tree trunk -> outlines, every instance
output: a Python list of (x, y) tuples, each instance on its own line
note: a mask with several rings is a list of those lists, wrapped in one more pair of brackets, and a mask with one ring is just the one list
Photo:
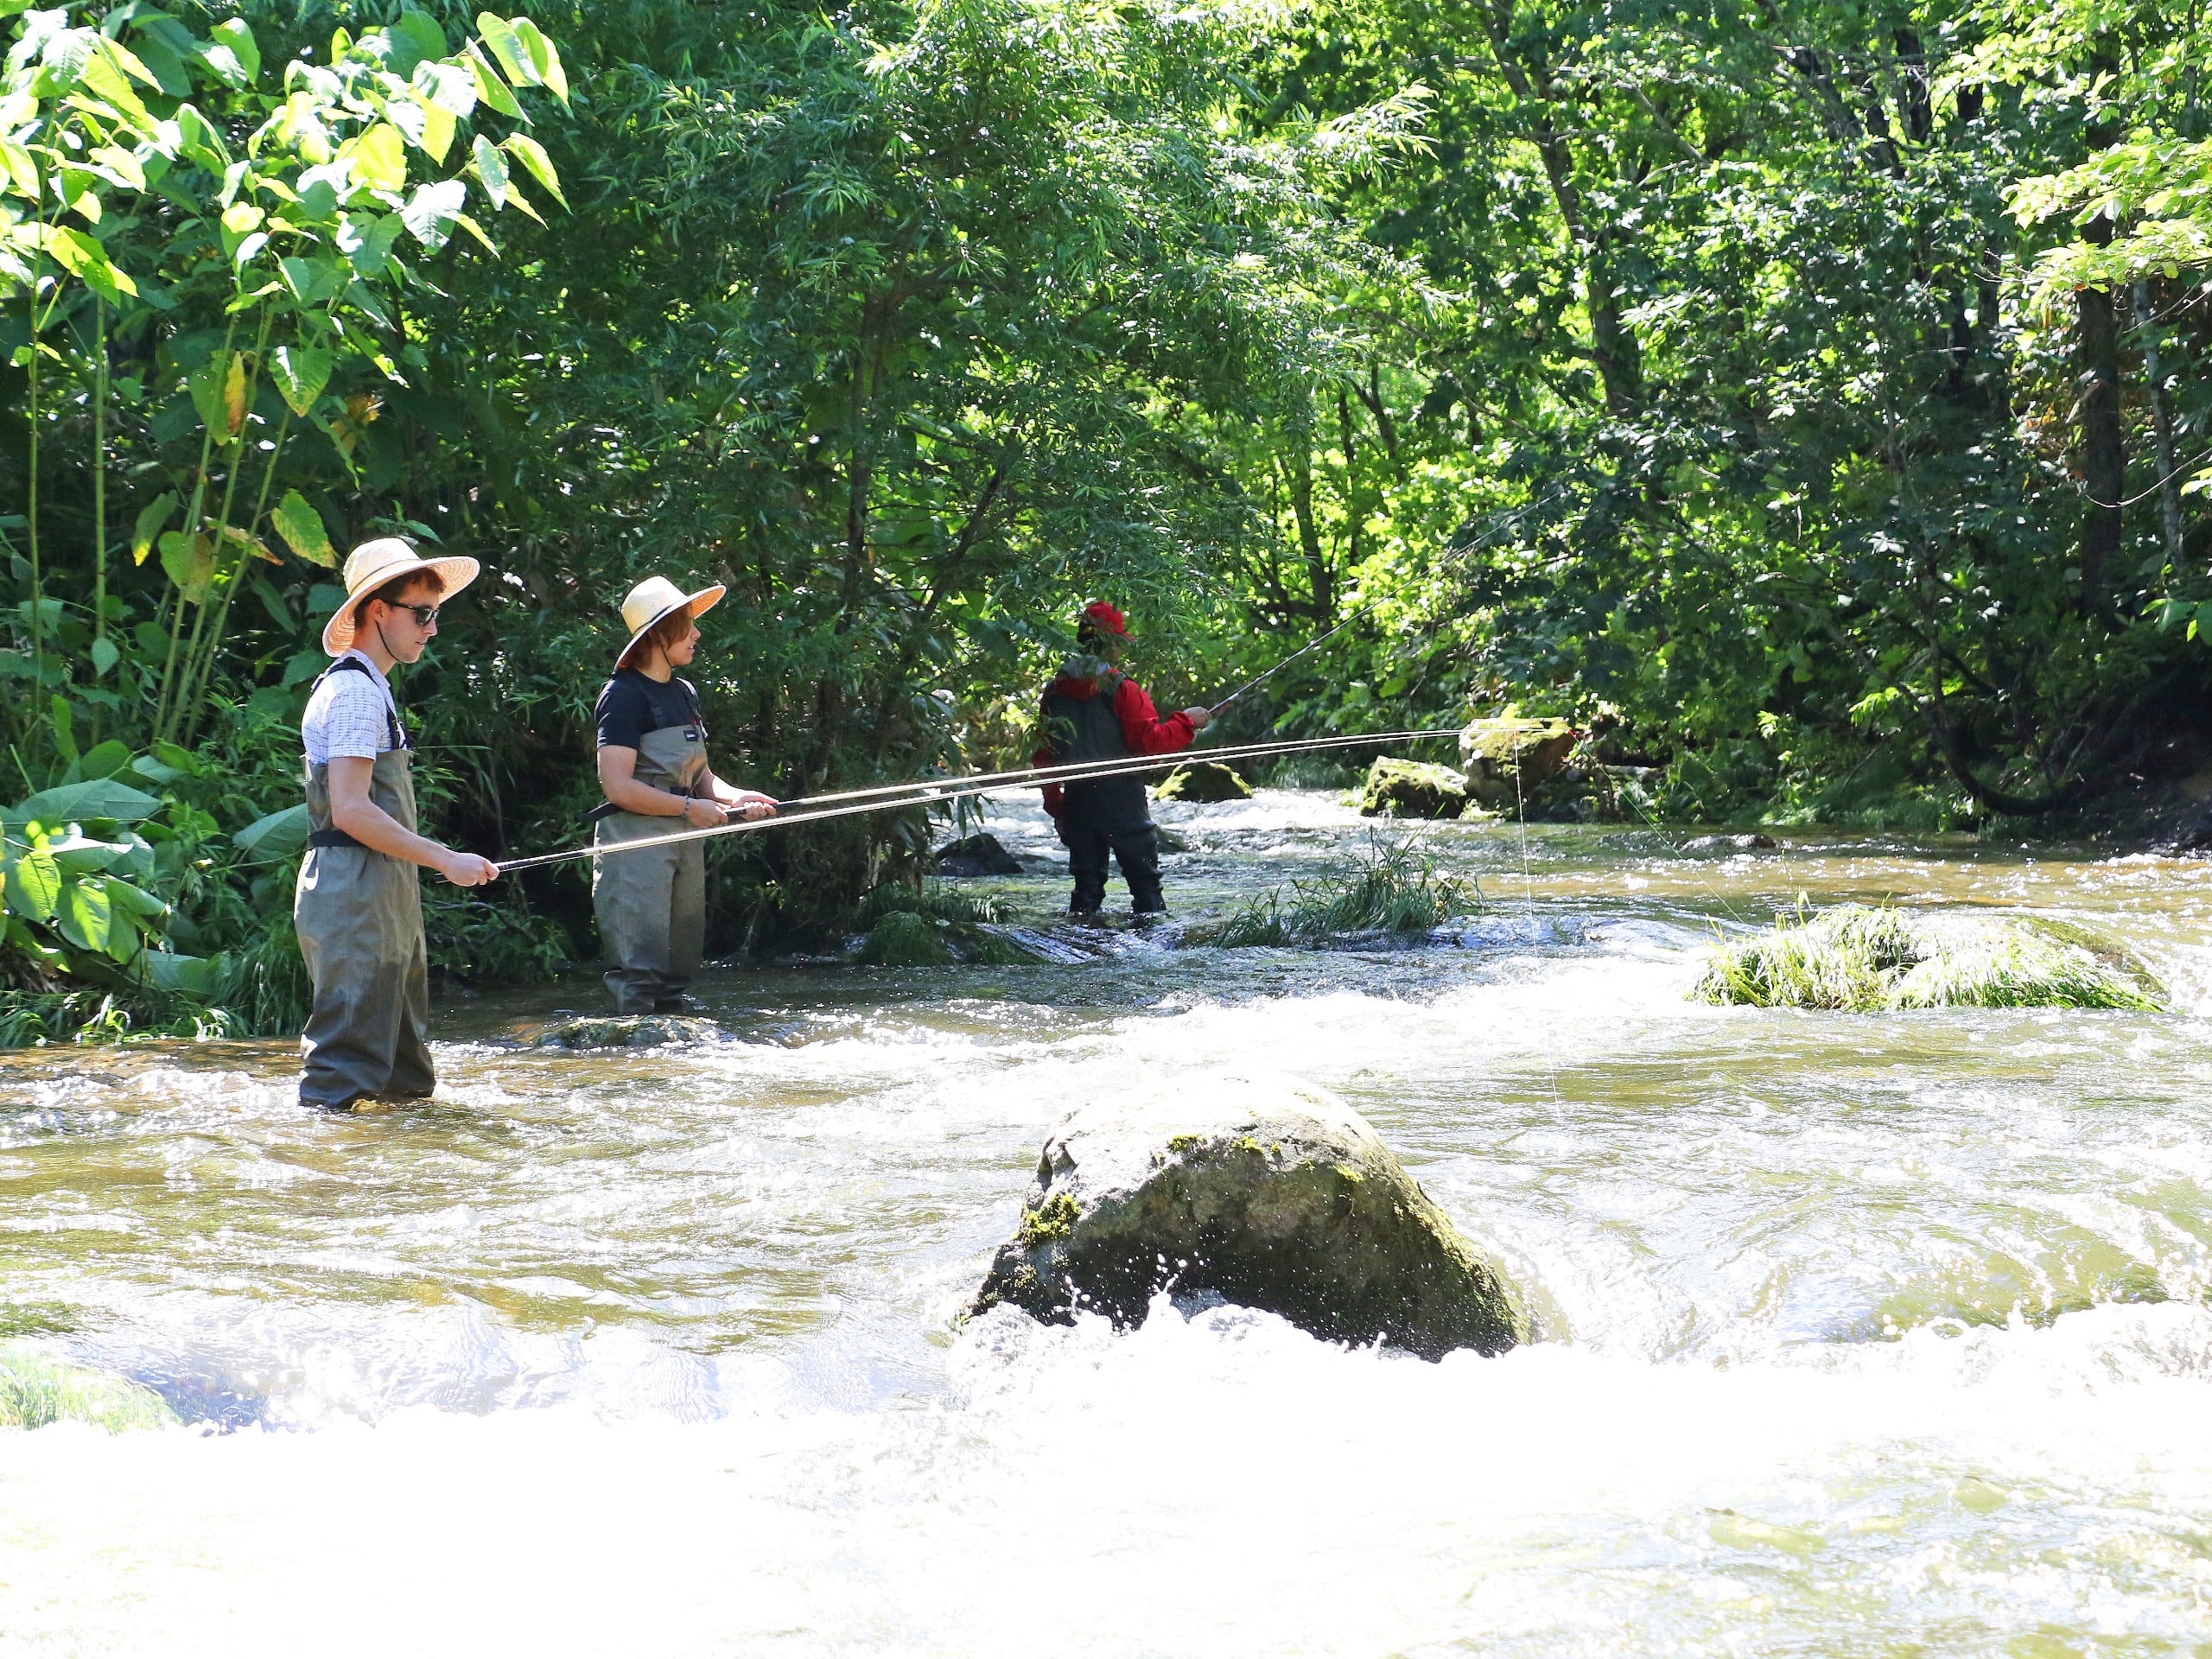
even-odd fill
[[(2079, 545), (2082, 604), (2087, 610), (2106, 611), (2121, 544), (2126, 461), (2121, 429), (2118, 323), (2113, 294), (2109, 289), (2083, 289), (2077, 296), (2079, 321), (2078, 360), (2082, 391), (2079, 421), (2087, 499)], [(2101, 244), (2110, 239), (2111, 221), (2101, 218), (2085, 228), (2084, 236)]]
[(2183, 564), (2183, 520), (2177, 466), (2176, 462), (2172, 407), (2164, 386), (2165, 375), (2153, 328), (2154, 315), (2147, 284), (2139, 281), (2133, 286), (2132, 296), (2135, 322), (2142, 335), (2147, 392), (2152, 419), (2163, 544), (2172, 575), (2177, 578), (2186, 574)]

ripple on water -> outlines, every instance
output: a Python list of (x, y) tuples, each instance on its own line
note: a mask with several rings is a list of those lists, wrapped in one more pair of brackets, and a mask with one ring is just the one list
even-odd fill
[[(678, 1049), (550, 1055), (512, 1046), (551, 999), (499, 996), (442, 1014), (444, 1087), (431, 1108), (338, 1122), (299, 1114), (284, 1043), (0, 1058), (0, 1326), (154, 1382), (197, 1425), (282, 1433), (0, 1433), (0, 1652), (384, 1651), (400, 1640), (489, 1651), (1005, 1653), (1144, 1654), (2052, 1652), (2200, 1643), (2212, 1619), (2212, 871), (2195, 861), (2082, 858), (1785, 831), (1771, 852), (1681, 855), (1685, 833), (1540, 827), (1514, 826), (1427, 826), (1423, 843), (1491, 899), (1446, 949), (1351, 952), (1176, 950), (1136, 941), (1090, 961), (1021, 969), (725, 972), (705, 986), (726, 1040)], [(1369, 1116), (1442, 1205), (1528, 1287), (1554, 1339), (1494, 1362), (1346, 1352), (1234, 1307), (1047, 1332), (1001, 1312), (955, 1333), (951, 1319), (1013, 1221), (1039, 1140), (1070, 1104), (1262, 1071), (1333, 1088)], [(1758, 924), (1798, 897), (2025, 906), (2107, 931), (2148, 959), (2196, 1013), (2166, 1016), (1963, 1010), (1880, 1017), (1706, 1007), (1683, 999), (1712, 930)], [(1192, 918), (1320, 870), (1371, 832), (1332, 798), (1266, 792), (1235, 808), (1175, 810), (1195, 849), (1170, 863), (1171, 898)], [(1064, 889), (1041, 874), (995, 882), (1039, 926)], [(1022, 851), (1047, 850), (1042, 817), (1024, 804), (993, 826)]]

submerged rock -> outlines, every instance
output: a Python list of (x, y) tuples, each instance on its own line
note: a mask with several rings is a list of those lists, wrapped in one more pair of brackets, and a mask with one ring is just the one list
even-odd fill
[(638, 1048), (714, 1040), (721, 1035), (720, 1028), (710, 1020), (685, 1015), (649, 1015), (570, 1019), (547, 1027), (532, 1039), (532, 1046), (582, 1049), (630, 1047)]
[(1251, 799), (1254, 791), (1251, 785), (1230, 766), (1219, 762), (1193, 761), (1177, 766), (1154, 791), (1156, 798), (1164, 801), (1180, 801), (1196, 804), (1213, 804)]
[(2157, 1011), (2165, 1005), (2165, 988), (2119, 948), (2085, 930), (2036, 918), (1942, 915), (1850, 905), (1779, 922), (1770, 930), (1717, 946), (1690, 995), (1710, 1003), (1863, 1012), (1953, 1007), (2055, 1007)]
[(1763, 833), (1738, 833), (1701, 836), (1684, 842), (1679, 850), (1686, 852), (1723, 850), (1743, 851), (1775, 849), (1778, 844), (1774, 838)]
[(1380, 757), (1371, 764), (1359, 794), (1357, 809), (1362, 816), (1402, 818), (1459, 819), (1469, 802), (1465, 779), (1450, 768), (1438, 765)]
[(1541, 789), (1563, 770), (1578, 739), (1575, 731), (1563, 721), (1477, 721), (1460, 732), (1459, 744), (1467, 794), (1486, 809), (1511, 810), (1516, 802), (1531, 805)]
[(0, 1344), (0, 1427), (34, 1428), (64, 1420), (89, 1422), (111, 1431), (175, 1425), (180, 1420), (162, 1396), (140, 1383), (67, 1359), (24, 1343)]
[(1184, 853), (1191, 850), (1191, 843), (1185, 836), (1164, 825), (1154, 825), (1156, 848), (1162, 855)]
[(1432, 1359), (1460, 1347), (1495, 1355), (1528, 1338), (1527, 1318), (1510, 1292), (1354, 1110), (1325, 1094), (1287, 1083), (1212, 1077), (1168, 1096), (1078, 1108), (1046, 1140), (1014, 1238), (1000, 1250), (971, 1311), (1007, 1303), (1047, 1322), (1067, 1323), (1078, 1309), (1102, 1312), (1119, 1324), (1141, 1324), (1156, 1292), (1214, 1293), (1237, 1305), (1273, 1312), (1326, 1340), (1385, 1343)]
[(1023, 873), (1024, 864), (991, 834), (981, 833), (951, 842), (933, 854), (932, 867), (935, 874), (950, 877), (976, 877), (1018, 874)]

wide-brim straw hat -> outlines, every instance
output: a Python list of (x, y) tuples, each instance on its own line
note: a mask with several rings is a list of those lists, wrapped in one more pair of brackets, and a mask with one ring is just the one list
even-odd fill
[(651, 630), (677, 611), (686, 609), (694, 620), (715, 605), (726, 594), (726, 587), (715, 583), (688, 594), (665, 577), (652, 576), (637, 584), (621, 603), (620, 612), (624, 625), (632, 630), (630, 638), (616, 658), (616, 667), (621, 668)]
[(396, 580), (423, 571), (435, 572), (443, 583), (439, 602), (443, 603), (474, 579), (481, 569), (478, 560), (459, 555), (424, 558), (408, 543), (394, 537), (369, 541), (352, 550), (342, 572), (346, 590), (345, 601), (323, 630), (322, 643), (327, 654), (335, 658), (355, 645), (355, 607), (361, 598)]

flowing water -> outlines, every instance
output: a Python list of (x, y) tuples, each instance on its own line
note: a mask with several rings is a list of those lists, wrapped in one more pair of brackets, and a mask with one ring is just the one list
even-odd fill
[[(1217, 951), (1104, 933), (1059, 967), (895, 970), (819, 965), (716, 972), (704, 988), (722, 1039), (685, 1047), (573, 1055), (523, 1045), (558, 1006), (596, 1007), (592, 982), (441, 1008), (441, 1093), (428, 1108), (333, 1122), (297, 1112), (287, 1044), (159, 1045), (0, 1058), (0, 1331), (153, 1384), (188, 1427), (113, 1435), (79, 1423), (0, 1433), (0, 1654), (1166, 1655), (2212, 1655), (2212, 865), (1806, 834), (1772, 851), (1687, 850), (1671, 832), (1534, 828), (1499, 825), (1427, 826), (1427, 847), (1482, 883), (1490, 907), (1421, 950)], [(1497, 1360), (1342, 1350), (1236, 1307), (1159, 1307), (1139, 1331), (956, 1318), (1014, 1218), (1039, 1141), (1072, 1103), (1258, 1072), (1318, 1083), (1352, 1102), (1530, 1297), (1546, 1338)], [(1705, 1007), (1683, 996), (1714, 927), (1761, 922), (1799, 898), (2024, 907), (2101, 930), (2145, 957), (2173, 989), (2172, 1015), (1991, 1010), (1855, 1016)], [(1363, 849), (1371, 830), (1322, 793), (1265, 792), (1253, 804), (1163, 810), (1193, 844), (1167, 861), (1172, 902), (1199, 915)], [(1050, 851), (1033, 808), (1002, 807), (991, 826), (1024, 850)], [(1042, 915), (1062, 886), (1043, 873), (991, 884)]]

